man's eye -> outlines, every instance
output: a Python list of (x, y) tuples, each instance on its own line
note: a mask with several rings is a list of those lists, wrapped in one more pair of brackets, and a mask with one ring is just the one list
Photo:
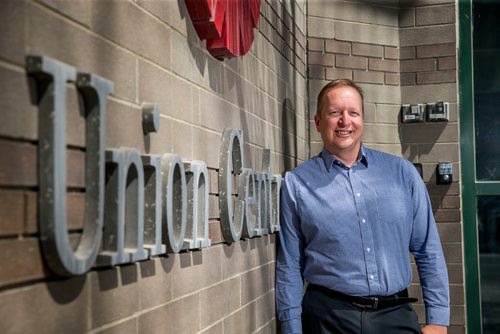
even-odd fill
[(338, 116), (342, 113), (339, 111), (337, 111), (333, 110), (335, 111), (330, 111), (329, 115), (330, 114), (332, 116)]
[(350, 113), (349, 111), (350, 116), (355, 117), (359, 116), (359, 113), (355, 111), (351, 111)]

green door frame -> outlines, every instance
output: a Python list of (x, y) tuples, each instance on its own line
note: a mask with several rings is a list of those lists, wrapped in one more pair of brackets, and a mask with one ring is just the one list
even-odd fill
[(475, 152), (474, 109), (473, 42), (472, 38), (473, 28), (473, 17), (472, 0), (458, 0), (459, 38), (458, 61), (460, 127), (460, 139), (462, 191), (463, 237), (466, 302), (467, 328), (467, 333), (482, 333), (479, 258), (477, 220), (477, 196), (486, 195), (500, 195), (500, 182), (484, 182), (476, 181), (475, 172)]

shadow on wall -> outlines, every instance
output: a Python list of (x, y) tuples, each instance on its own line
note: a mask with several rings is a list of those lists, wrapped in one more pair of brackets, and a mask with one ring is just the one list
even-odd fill
[(285, 171), (290, 170), (297, 166), (298, 162), (297, 155), (297, 148), (298, 144), (297, 137), (297, 119), (295, 113), (295, 109), (293, 103), (289, 98), (285, 98), (282, 104), (282, 115), (281, 120), (283, 151), (283, 160)]

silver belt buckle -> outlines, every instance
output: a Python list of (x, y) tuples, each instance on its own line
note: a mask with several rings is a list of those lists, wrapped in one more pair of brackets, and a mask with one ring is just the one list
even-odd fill
[(373, 305), (365, 305), (354, 302), (352, 302), (353, 305), (364, 309), (368, 309), (366, 308), (377, 310), (378, 306), (378, 298), (376, 297), (372, 298), (370, 298), (374, 301)]

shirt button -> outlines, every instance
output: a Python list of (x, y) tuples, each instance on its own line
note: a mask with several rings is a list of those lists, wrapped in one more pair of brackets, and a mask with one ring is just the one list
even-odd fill
[(356, 196), (359, 197), (360, 197), (360, 193), (356, 193)]
[(362, 219), (362, 223), (366, 223), (366, 220), (364, 219)]
[(370, 275), (369, 277), (372, 281), (374, 279), (374, 275)]
[(366, 251), (367, 249), (367, 252), (369, 252), (371, 251), (370, 247), (367, 247)]

